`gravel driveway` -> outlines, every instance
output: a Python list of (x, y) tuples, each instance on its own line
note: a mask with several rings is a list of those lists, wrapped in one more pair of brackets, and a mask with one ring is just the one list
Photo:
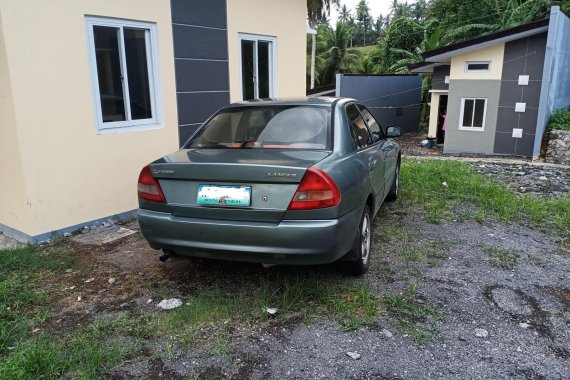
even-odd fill
[[(223, 355), (197, 348), (176, 350), (167, 354), (167, 347), (158, 347), (159, 358), (138, 358), (108, 372), (110, 378), (177, 378), (333, 379), (570, 379), (570, 257), (566, 246), (560, 246), (553, 238), (521, 225), (452, 220), (437, 224), (427, 223), (412, 210), (404, 211), (391, 206), (386, 214), (375, 222), (374, 264), (366, 276), (356, 279), (339, 274), (333, 266), (317, 268), (293, 268), (279, 267), (268, 269), (273, 274), (308, 271), (323, 281), (368, 284), (380, 298), (388, 294), (404, 295), (420, 309), (425, 305), (437, 310), (438, 314), (412, 316), (413, 330), (401, 323), (410, 316), (400, 310), (388, 308), (373, 325), (350, 332), (342, 331), (337, 323), (324, 315), (308, 324), (292, 318), (284, 323), (262, 323), (258, 326), (226, 329), (227, 339)], [(200, 287), (191, 271), (199, 271), (198, 279), (204, 280), (206, 273), (227, 279), (228, 283), (238, 287), (245, 277), (263, 275), (264, 270), (254, 265), (175, 260), (162, 264), (150, 261), (145, 270), (159, 270), (169, 288), (178, 289), (181, 296)], [(113, 259), (116, 264), (122, 250), (133, 252), (132, 244), (139, 245), (140, 236), (135, 235), (131, 243), (114, 251)]]

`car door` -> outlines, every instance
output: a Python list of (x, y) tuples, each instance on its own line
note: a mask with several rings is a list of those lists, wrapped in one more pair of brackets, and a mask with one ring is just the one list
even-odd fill
[(383, 167), (381, 158), (382, 154), (378, 142), (375, 143), (365, 120), (360, 112), (358, 104), (350, 103), (346, 108), (346, 114), (350, 123), (351, 133), (358, 151), (357, 153), (368, 173), (377, 204), (383, 199), (384, 191), (383, 187), (384, 179)]
[(379, 161), (378, 165), (382, 165), (382, 170), (383, 176), (382, 181), (384, 192), (384, 196), (389, 192), (395, 173), (396, 163), (397, 159), (396, 154), (396, 146), (393, 140), (387, 138), (385, 135), (383, 130), (378, 122), (367, 108), (359, 104), (359, 109), (363, 117), (366, 122), (373, 140), (378, 145), (379, 155)]

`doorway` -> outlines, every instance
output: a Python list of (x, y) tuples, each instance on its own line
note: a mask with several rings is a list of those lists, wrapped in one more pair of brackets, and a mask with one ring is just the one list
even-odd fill
[(445, 131), (447, 126), (446, 119), (447, 115), (448, 95), (440, 95), (439, 99), (438, 114), (436, 141), (437, 144), (443, 144), (445, 139)]
[(270, 98), (275, 96), (275, 71), (274, 67), (275, 61), (275, 38), (262, 36), (240, 34), (240, 65), (242, 100), (247, 100), (265, 98)]

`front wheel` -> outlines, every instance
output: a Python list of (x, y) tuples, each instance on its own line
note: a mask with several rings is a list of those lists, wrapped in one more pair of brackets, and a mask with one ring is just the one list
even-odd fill
[(355, 257), (355, 260), (344, 263), (347, 272), (354, 275), (362, 275), (369, 269), (370, 259), (372, 236), (371, 238), (372, 230), (372, 222), (370, 210), (367, 205), (365, 206), (355, 239), (351, 253), (351, 256)]

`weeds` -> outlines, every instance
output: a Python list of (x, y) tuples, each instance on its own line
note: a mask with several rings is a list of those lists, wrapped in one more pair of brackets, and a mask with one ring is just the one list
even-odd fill
[(403, 335), (409, 335), (417, 344), (424, 341), (436, 339), (439, 335), (436, 326), (436, 322), (441, 319), (441, 313), (438, 309), (431, 305), (421, 302), (416, 299), (417, 292), (416, 285), (412, 284), (401, 294), (388, 294), (384, 296), (382, 302), (388, 311), (397, 317), (396, 327), (399, 333)]
[[(528, 195), (523, 196), (515, 194), (505, 186), (499, 184), (474, 171), (470, 164), (449, 160), (403, 160), (401, 175), (402, 184), (400, 204), (405, 200), (406, 204), (419, 205), (423, 210), (428, 221), (436, 223), (451, 216), (454, 207), (462, 205), (469, 205), (475, 209), (463, 213), (463, 217), (481, 221), (493, 218), (508, 222), (515, 220), (526, 220), (531, 224), (544, 231), (555, 229), (565, 236), (570, 235), (570, 197), (555, 199), (543, 199)], [(443, 181), (447, 183), (447, 187), (442, 185)]]
[(491, 264), (492, 266), (504, 269), (513, 269), (517, 262), (519, 256), (516, 254), (506, 249), (494, 247), (486, 247), (482, 249), (487, 255), (491, 257)]

